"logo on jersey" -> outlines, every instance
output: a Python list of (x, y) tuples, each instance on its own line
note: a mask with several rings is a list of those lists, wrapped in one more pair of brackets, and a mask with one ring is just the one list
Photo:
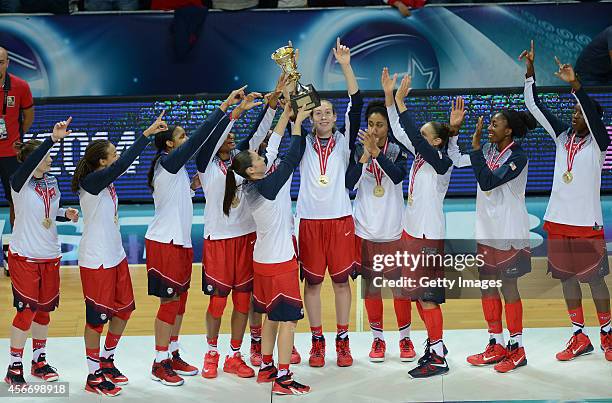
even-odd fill
[(20, 309), (23, 308), (24, 305), (23, 302), (20, 301), (18, 304), (18, 306)]
[(167, 294), (172, 294), (174, 290), (172, 289), (174, 288), (168, 287), (167, 290)]
[(7, 96), (7, 106), (10, 107), (14, 107), (15, 105), (15, 96)]
[(513, 162), (512, 161), (509, 165), (512, 171), (516, 170), (517, 168), (516, 164)]
[(100, 317), (102, 320), (106, 320), (107, 319), (107, 315), (103, 313), (101, 315), (100, 313)]
[(211, 292), (213, 290), (213, 286), (209, 284), (206, 288), (208, 292)]
[(300, 314), (303, 315), (304, 315), (304, 310), (302, 307), (300, 310)]

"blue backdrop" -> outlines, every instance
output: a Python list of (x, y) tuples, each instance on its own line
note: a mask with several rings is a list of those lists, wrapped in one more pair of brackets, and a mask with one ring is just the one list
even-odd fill
[(247, 83), (254, 89), (263, 90), (272, 88), (280, 68), (269, 58), (271, 53), (291, 39), (301, 52), (299, 67), (306, 83), (312, 82), (320, 90), (344, 90), (344, 80), (331, 52), (337, 37), (353, 49), (353, 63), (362, 89), (379, 89), (381, 67), (388, 66), (393, 72), (411, 72), (414, 88), (478, 88), (522, 85), (523, 66), (516, 59), (532, 38), (537, 42), (537, 65), (539, 85), (557, 85), (561, 84), (552, 74), (556, 67), (553, 55), (572, 63), (591, 38), (611, 23), (612, 3), (580, 3), (580, 4), (430, 7), (415, 11), (410, 18), (402, 19), (396, 11), (388, 8), (363, 8), (281, 11), (211, 12), (206, 19), (199, 40), (187, 57), (179, 61), (175, 56), (174, 43), (175, 22), (172, 14), (154, 14), (47, 16), (0, 16), (0, 44), (10, 51), (11, 71), (29, 81), (35, 96), (74, 96), (224, 93), (242, 83)]

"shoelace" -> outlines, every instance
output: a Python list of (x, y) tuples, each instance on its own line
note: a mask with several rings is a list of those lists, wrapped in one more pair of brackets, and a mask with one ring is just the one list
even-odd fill
[(181, 355), (177, 354), (172, 356), (173, 360), (177, 362), (182, 365), (189, 365), (179, 356)]
[(424, 353), (422, 357), (418, 360), (418, 365), (421, 366), (425, 364), (426, 362), (430, 361), (431, 357), (430, 346), (430, 342), (427, 338), (424, 344)]
[(107, 390), (111, 390), (115, 389), (115, 385), (111, 382), (107, 380), (105, 380), (99, 384), (98, 387), (101, 389)]
[(36, 369), (36, 372), (40, 372), (43, 374), (55, 374), (57, 373), (57, 369), (56, 368), (51, 366), (47, 363), (45, 362), (42, 366)]
[(572, 352), (572, 347), (576, 345), (577, 343), (577, 339), (576, 335), (573, 335), (569, 341), (567, 342), (565, 351), (568, 352), (566, 351)]
[(337, 347), (337, 353), (343, 356), (349, 355), (350, 354), (350, 350), (348, 346), (348, 341), (346, 340), (340, 340)]
[(109, 363), (110, 363), (110, 367), (103, 368), (103, 372), (104, 371), (108, 373), (112, 376), (115, 377), (124, 376), (114, 365), (114, 360), (112, 359), (110, 359), (106, 361)]
[(377, 352), (382, 352), (383, 350), (383, 344), (381, 340), (380, 339), (376, 339), (374, 342), (374, 351)]
[(315, 341), (311, 349), (310, 354), (317, 357), (322, 357), (323, 355), (323, 342), (319, 341)]
[(174, 370), (172, 368), (170, 360), (164, 360), (161, 364), (164, 371), (166, 375), (171, 376), (176, 376), (176, 374)]
[(408, 350), (410, 347), (410, 340), (405, 338), (401, 340), (400, 341), (400, 349), (403, 350)]

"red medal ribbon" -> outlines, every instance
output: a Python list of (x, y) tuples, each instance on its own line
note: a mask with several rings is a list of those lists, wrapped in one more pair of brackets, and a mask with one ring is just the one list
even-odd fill
[(586, 141), (586, 137), (582, 139), (578, 144), (574, 143), (576, 134), (575, 130), (572, 135), (565, 144), (565, 148), (567, 151), (567, 171), (570, 172), (572, 171), (574, 159), (576, 155), (584, 145)]
[[(220, 169), (224, 175), (227, 175), (227, 168), (224, 161), (219, 158), (218, 157), (217, 162), (218, 164)], [(231, 165), (232, 161), (232, 159), (230, 156), (229, 165)]]
[(501, 158), (515, 143), (513, 140), (509, 145), (504, 148), (496, 157), (495, 155), (495, 151), (496, 147), (492, 146), (489, 150), (487, 157), (487, 162), (486, 160), (487, 165), (492, 171), (497, 169), (498, 167), (499, 169), (499, 161)]
[(41, 196), (43, 200), (44, 208), (45, 219), (50, 219), (50, 210), (51, 200), (55, 193), (55, 189), (53, 188), (49, 189), (48, 184), (45, 178), (43, 176), (44, 189), (39, 185), (37, 185), (35, 191)]
[[(377, 187), (378, 186), (380, 186), (382, 182), (382, 179), (384, 172), (377, 162), (374, 158), (372, 158), (372, 162), (370, 164), (370, 168), (375, 177)], [(383, 155), (386, 155), (387, 150), (388, 146), (388, 139), (386, 139), (382, 152)]]
[(108, 187), (108, 189), (114, 205), (114, 212), (115, 218), (118, 214), (118, 208), (117, 195), (116, 190), (113, 183), (111, 183)]
[(409, 194), (412, 195), (413, 193), (414, 185), (414, 181), (417, 173), (423, 165), (424, 165), (425, 161), (420, 154), (417, 153), (413, 163), (413, 168), (410, 180), (409, 189)]
[(319, 138), (315, 135), (315, 140), (313, 143), (313, 147), (317, 153), (319, 158), (320, 168), (321, 175), (325, 175), (327, 167), (328, 159), (335, 145), (335, 141), (333, 136), (329, 138), (328, 143), (323, 151)]

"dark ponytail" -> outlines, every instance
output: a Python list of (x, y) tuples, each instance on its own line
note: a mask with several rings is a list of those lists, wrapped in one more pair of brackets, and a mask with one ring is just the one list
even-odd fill
[(510, 109), (504, 109), (499, 112), (507, 121), (508, 125), (512, 130), (512, 138), (520, 138), (526, 135), (529, 130), (533, 130), (537, 126), (537, 122), (535, 118), (528, 112), (521, 111), (517, 111)]
[(248, 149), (239, 153), (234, 157), (226, 175), (225, 192), (223, 202), (223, 213), (227, 216), (229, 216), (233, 200), (236, 195), (237, 189), (236, 179), (234, 174), (237, 174), (246, 179), (250, 178), (245, 170), (252, 166), (252, 158)]
[(18, 162), (23, 163), (32, 152), (42, 144), (41, 140), (36, 140), (32, 139), (25, 142), (18, 142), (20, 141), (14, 143), (13, 147), (17, 153), (17, 158)]
[(447, 144), (450, 136), (451, 130), (449, 125), (445, 123), (441, 123), (436, 121), (431, 121), (433, 122), (429, 122), (432, 126), (436, 135), (442, 142), (439, 148), (443, 149)]
[(109, 140), (102, 139), (91, 141), (86, 148), (84, 156), (79, 161), (74, 172), (71, 184), (71, 188), (73, 192), (77, 193), (80, 187), (80, 181), (86, 177), (87, 175), (96, 170), (99, 166), (99, 160), (107, 158), (108, 154), (108, 149), (111, 144)]
[(160, 157), (162, 152), (166, 150), (167, 145), (166, 144), (167, 141), (173, 141), (174, 132), (177, 126), (168, 126), (168, 129), (157, 133), (154, 138), (154, 142), (157, 152), (155, 156), (152, 161), (150, 168), (147, 175), (147, 183), (152, 192), (154, 191), (153, 180), (154, 176), (154, 172), (156, 164)]

